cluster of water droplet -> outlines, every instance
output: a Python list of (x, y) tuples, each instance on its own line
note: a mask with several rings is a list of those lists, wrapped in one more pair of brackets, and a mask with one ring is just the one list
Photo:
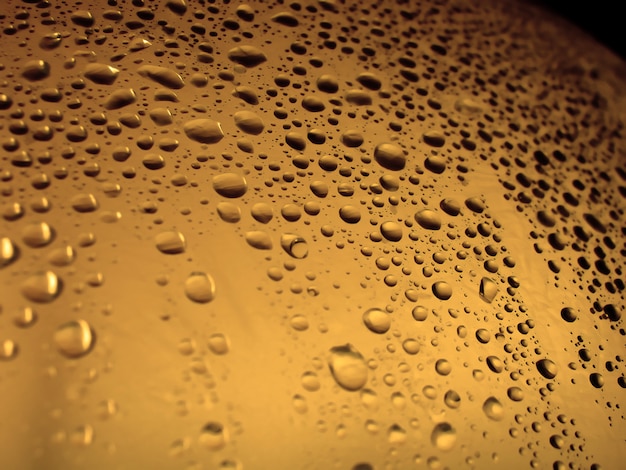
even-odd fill
[[(52, 392), (36, 402), (39, 422), (17, 429), (18, 415), (5, 421), (31, 440), (19, 457), (76, 466), (139, 460), (174, 469), (181, 460), (196, 468), (309, 468), (301, 462), (313, 459), (315, 468), (484, 468), (495, 465), (565, 468), (578, 464), (596, 469), (617, 457), (601, 452), (614, 427), (625, 429), (620, 402), (626, 383), (622, 369), (626, 175), (623, 130), (623, 84), (579, 57), (568, 42), (572, 32), (537, 18), (532, 8), (507, 2), (337, 2), (330, 0), (241, 4), (184, 0), (74, 3), (48, 0), (11, 0), (0, 8), (3, 47), (0, 53), (0, 283), (0, 388), (15, 409), (24, 409), (20, 390), (33, 385)], [(151, 446), (135, 451), (131, 439), (148, 421), (157, 430), (141, 435)], [(91, 448), (92, 454), (66, 458), (65, 442)], [(606, 418), (597, 422), (584, 413), (588, 405)]]

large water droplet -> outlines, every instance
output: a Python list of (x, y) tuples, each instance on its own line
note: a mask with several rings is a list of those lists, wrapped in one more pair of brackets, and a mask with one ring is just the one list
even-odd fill
[(215, 191), (223, 197), (232, 198), (237, 198), (243, 196), (248, 190), (246, 179), (242, 176), (234, 173), (223, 173), (225, 174), (218, 175), (213, 178), (213, 187)]
[(54, 334), (54, 342), (60, 353), (69, 358), (78, 358), (90, 352), (94, 344), (94, 337), (93, 332), (89, 324), (83, 320), (73, 320), (59, 326)]
[(448, 422), (443, 422), (436, 425), (433, 430), (431, 434), (431, 441), (434, 446), (440, 450), (444, 451), (448, 451), (452, 449), (456, 443), (457, 435), (456, 431)]
[(284, 250), (292, 257), (297, 259), (301, 259), (305, 258), (308, 254), (308, 246), (305, 239), (297, 235), (293, 234), (285, 234), (281, 236), (281, 245)]
[(186, 122), (183, 126), (183, 130), (189, 139), (206, 144), (213, 144), (219, 142), (224, 137), (224, 133), (219, 122), (209, 119), (196, 119)]
[(344, 345), (331, 348), (330, 352), (329, 365), (330, 371), (337, 384), (348, 391), (355, 391), (360, 389), (366, 384), (368, 375), (368, 368), (362, 355), (350, 344)]
[(500, 402), (494, 397), (490, 397), (485, 400), (482, 407), (483, 411), (488, 418), (495, 421), (499, 421), (503, 419), (504, 415), (504, 408)]
[(377, 308), (373, 308), (366, 311), (363, 315), (363, 321), (365, 325), (368, 329), (374, 333), (378, 334), (382, 334), (386, 333), (389, 329), (391, 325), (391, 320), (389, 314)]
[(374, 151), (374, 156), (377, 162), (383, 167), (387, 169), (396, 171), (401, 170), (406, 166), (406, 158), (401, 147), (394, 143), (387, 142), (377, 145)]
[(184, 290), (187, 297), (191, 300), (198, 303), (207, 303), (213, 300), (215, 296), (215, 284), (212, 276), (203, 272), (194, 272), (185, 280)]
[(184, 252), (186, 247), (186, 242), (185, 238), (182, 233), (175, 231), (169, 231), (158, 234), (155, 238), (156, 245), (158, 250), (165, 254), (179, 254)]
[(22, 284), (21, 290), (23, 295), (29, 300), (40, 303), (47, 303), (52, 301), (60, 294), (62, 286), (61, 281), (53, 271), (47, 271), (46, 272), (35, 274), (26, 279)]

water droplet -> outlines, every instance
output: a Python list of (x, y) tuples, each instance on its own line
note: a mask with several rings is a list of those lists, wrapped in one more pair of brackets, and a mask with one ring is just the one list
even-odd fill
[(208, 422), (202, 429), (198, 441), (201, 446), (213, 450), (218, 450), (224, 447), (227, 441), (227, 434), (222, 424), (215, 422)]
[(224, 137), (224, 133), (219, 122), (209, 119), (196, 119), (186, 122), (183, 126), (183, 130), (189, 139), (205, 144), (213, 144), (219, 142)]
[(82, 194), (78, 194), (71, 199), (70, 203), (76, 212), (80, 212), (83, 213), (88, 212), (92, 212), (98, 209), (98, 202), (93, 194), (88, 194), (84, 193)]
[(18, 249), (13, 243), (11, 239), (7, 237), (2, 237), (0, 240), (0, 268), (7, 266), (11, 263), (17, 258), (18, 254)]
[(484, 401), (482, 409), (486, 416), (490, 419), (495, 421), (499, 421), (503, 419), (504, 415), (504, 409), (501, 403), (494, 397), (489, 397)]
[(249, 134), (256, 135), (262, 133), (265, 126), (262, 120), (258, 115), (253, 112), (249, 111), (239, 111), (234, 114), (234, 118), (236, 126), (244, 132)]
[(366, 384), (368, 375), (368, 368), (362, 355), (349, 342), (348, 344), (331, 348), (330, 352), (329, 365), (330, 371), (337, 384), (348, 391), (355, 391), (360, 389)]
[(296, 331), (306, 331), (309, 327), (309, 323), (308, 319), (305, 315), (301, 314), (295, 314), (290, 319), (290, 324), (292, 328)]
[(62, 289), (62, 285), (61, 281), (54, 272), (50, 271), (36, 274), (29, 277), (22, 283), (21, 290), (25, 298), (34, 302), (41, 303), (49, 303), (58, 297)]
[(209, 274), (202, 272), (194, 272), (185, 280), (184, 290), (187, 297), (194, 302), (201, 303), (206, 303), (212, 301), (215, 296), (215, 284), (213, 278)]
[(9, 339), (4, 339), (6, 340), (0, 341), (0, 360), (5, 361), (11, 360), (16, 358), (19, 352), (19, 349), (17, 345), (14, 341)]
[(444, 376), (446, 376), (450, 374), (452, 370), (452, 366), (451, 366), (450, 362), (445, 359), (440, 359), (436, 361), (435, 365), (435, 369), (438, 374)]
[(412, 314), (413, 318), (417, 321), (425, 321), (428, 316), (428, 309), (427, 309), (423, 306), (415, 306), (412, 310)]
[(457, 392), (453, 390), (450, 390), (445, 393), (444, 398), (444, 402), (448, 407), (452, 409), (456, 409), (460, 406), (461, 398)]
[(536, 362), (537, 368), (541, 375), (547, 379), (552, 379), (556, 377), (557, 373), (557, 368), (554, 362), (548, 359), (542, 359)]
[(232, 61), (246, 67), (254, 67), (259, 65), (267, 60), (267, 58), (263, 52), (257, 47), (249, 45), (242, 45), (231, 49), (228, 53), (228, 58)]
[(213, 178), (213, 188), (221, 196), (229, 198), (238, 198), (242, 196), (246, 193), (248, 188), (246, 180), (243, 176), (233, 173), (223, 173), (225, 174), (218, 175)]
[(314, 392), (319, 390), (321, 386), (318, 376), (315, 372), (309, 371), (303, 374), (301, 378), (302, 387), (306, 390), (310, 392)]
[(225, 335), (220, 333), (216, 333), (211, 335), (208, 340), (208, 346), (211, 351), (212, 352), (217, 355), (222, 355), (227, 354), (230, 350), (230, 341)]
[(150, 65), (143, 65), (137, 69), (137, 73), (141, 76), (152, 80), (161, 85), (171, 89), (180, 89), (184, 87), (184, 82), (181, 76), (177, 73), (165, 67)]
[(264, 250), (268, 250), (272, 249), (273, 245), (271, 238), (267, 232), (261, 231), (248, 231), (245, 236), (247, 243), (251, 246), (257, 249)]
[(456, 443), (457, 435), (456, 431), (448, 422), (443, 422), (436, 425), (433, 430), (431, 434), (431, 441), (434, 446), (440, 450), (444, 451), (448, 451), (452, 449)]
[(492, 302), (497, 294), (498, 290), (498, 286), (494, 281), (487, 277), (483, 277), (480, 282), (479, 295), (485, 302), (490, 303)]
[(507, 394), (509, 398), (513, 401), (518, 402), (523, 400), (524, 396), (522, 389), (518, 387), (509, 387), (507, 391)]
[(407, 354), (414, 355), (418, 353), (420, 349), (420, 344), (417, 340), (410, 338), (407, 339), (402, 342), (402, 348)]
[(93, 331), (88, 323), (83, 320), (74, 320), (63, 324), (58, 327), (54, 334), (54, 343), (59, 352), (68, 358), (78, 358), (83, 356), (90, 352), (94, 344), (94, 336)]
[(340, 216), (343, 221), (350, 224), (355, 224), (359, 222), (361, 218), (360, 211), (358, 207), (351, 205), (347, 205), (340, 208), (339, 213)]
[(390, 315), (383, 311), (377, 308), (373, 308), (366, 311), (363, 315), (363, 321), (365, 325), (368, 329), (374, 333), (379, 334), (383, 334), (387, 332), (391, 326), (391, 322)]
[(252, 206), (251, 210), (251, 214), (255, 220), (259, 221), (258, 222), (266, 224), (273, 218), (273, 212), (272, 208), (269, 204), (263, 203), (257, 203)]
[(175, 231), (168, 231), (158, 234), (155, 238), (156, 246), (158, 250), (165, 254), (179, 254), (185, 252), (186, 245), (186, 241), (182, 233)]
[(27, 79), (31, 81), (38, 81), (42, 80), (46, 78), (50, 75), (50, 67), (49, 63), (43, 60), (33, 60), (26, 63), (22, 71), (22, 76)]
[(104, 104), (105, 109), (110, 110), (116, 110), (129, 105), (133, 103), (137, 100), (137, 95), (133, 89), (121, 89), (111, 93)]
[(307, 257), (308, 253), (308, 246), (305, 240), (301, 237), (297, 235), (293, 234), (285, 234), (281, 236), (281, 245), (284, 250), (292, 257), (298, 259), (302, 259)]
[(39, 223), (29, 224), (22, 230), (22, 237), (25, 244), (30, 247), (37, 248), (48, 245), (54, 239), (54, 233), (52, 228), (45, 222), (41, 222)]
[(84, 72), (84, 76), (88, 79), (97, 84), (107, 85), (111, 85), (115, 82), (119, 74), (119, 70), (109, 65), (100, 63), (91, 63), (86, 66)]
[(401, 241), (403, 233), (402, 226), (395, 222), (387, 221), (382, 224), (380, 229), (383, 236), (388, 240), (394, 242)]
[(421, 227), (430, 230), (439, 230), (441, 227), (441, 219), (439, 215), (435, 212), (429, 209), (425, 209), (420, 211), (415, 214), (415, 219)]
[(227, 202), (220, 202), (217, 206), (217, 210), (218, 214), (223, 221), (230, 223), (236, 223), (240, 221), (241, 217), (241, 211), (237, 205)]
[(404, 169), (406, 162), (406, 158), (401, 147), (394, 143), (382, 143), (377, 145), (374, 151), (374, 158), (381, 166), (387, 169), (396, 171)]
[(443, 281), (438, 281), (433, 284), (432, 287), (433, 294), (440, 300), (449, 300), (452, 295), (452, 288), (447, 282)]

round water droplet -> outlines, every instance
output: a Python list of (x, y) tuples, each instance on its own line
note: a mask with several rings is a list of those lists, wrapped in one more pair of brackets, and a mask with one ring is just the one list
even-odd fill
[(309, 327), (309, 323), (308, 319), (305, 315), (301, 314), (295, 314), (290, 319), (290, 324), (293, 329), (297, 331), (306, 331)]
[(490, 397), (485, 400), (482, 407), (483, 411), (488, 418), (495, 421), (499, 421), (503, 419), (504, 415), (504, 409), (502, 405), (499, 400), (494, 397)]
[(418, 353), (420, 349), (420, 342), (412, 338), (408, 338), (402, 342), (402, 347), (403, 349), (407, 354), (414, 355)]
[(246, 193), (248, 188), (246, 180), (243, 176), (233, 173), (223, 173), (225, 174), (218, 175), (213, 178), (213, 188), (221, 196), (229, 198), (237, 198), (242, 196)]
[(21, 291), (25, 298), (34, 302), (43, 303), (47, 303), (53, 301), (60, 294), (62, 286), (61, 281), (54, 272), (50, 271), (36, 274), (29, 277), (22, 284)]
[(51, 227), (45, 222), (26, 225), (22, 232), (22, 238), (25, 244), (33, 248), (43, 247), (49, 244), (54, 239), (54, 233)]
[(42, 80), (46, 78), (50, 75), (50, 67), (49, 63), (43, 60), (33, 60), (26, 63), (22, 71), (22, 76), (27, 79), (31, 81), (38, 81)]
[(554, 362), (548, 359), (542, 359), (536, 362), (536, 366), (541, 375), (547, 379), (552, 379), (556, 377), (557, 373), (557, 368)]
[(212, 301), (215, 296), (215, 284), (213, 278), (209, 274), (202, 272), (194, 272), (185, 280), (184, 290), (187, 297), (191, 300), (198, 303), (206, 303)]
[(348, 391), (355, 391), (360, 389), (366, 384), (368, 375), (368, 368), (362, 355), (350, 344), (334, 347), (330, 349), (329, 367), (330, 371), (337, 384)]
[(95, 211), (98, 207), (98, 202), (94, 195), (89, 193), (83, 193), (75, 196), (69, 201), (74, 210), (80, 213), (86, 213)]
[(443, 422), (436, 425), (433, 430), (431, 434), (431, 441), (434, 446), (438, 449), (444, 451), (448, 451), (452, 449), (456, 443), (457, 435), (456, 431), (448, 422)]
[(450, 362), (445, 359), (440, 359), (436, 361), (435, 365), (435, 369), (438, 374), (444, 376), (446, 376), (450, 374), (452, 370), (452, 366), (451, 366)]
[(444, 402), (449, 408), (454, 409), (458, 408), (460, 406), (461, 398), (459, 394), (455, 391), (454, 390), (450, 390), (445, 393), (444, 398)]
[(212, 352), (217, 355), (222, 355), (227, 354), (230, 350), (230, 341), (225, 335), (220, 333), (217, 333), (210, 336), (208, 342), (208, 346), (211, 351)]
[(79, 358), (90, 352), (94, 344), (94, 336), (93, 331), (88, 323), (83, 320), (74, 320), (63, 324), (58, 327), (54, 334), (54, 342), (59, 352), (69, 358)]
[(374, 333), (378, 334), (382, 334), (386, 333), (389, 329), (391, 325), (391, 319), (390, 315), (383, 311), (377, 308), (373, 308), (366, 311), (363, 315), (363, 321), (365, 325), (368, 329)]
[(158, 250), (165, 254), (177, 254), (184, 253), (186, 246), (186, 242), (184, 237), (182, 233), (175, 231), (169, 231), (158, 234), (155, 238), (156, 246)]
[(443, 281), (437, 281), (432, 286), (432, 292), (438, 299), (443, 300), (449, 300), (452, 295), (452, 288), (447, 282)]
[(308, 253), (308, 246), (305, 240), (301, 237), (297, 235), (293, 234), (285, 234), (281, 236), (281, 245), (286, 252), (292, 257), (298, 259), (302, 259), (307, 257)]
[(339, 213), (340, 216), (343, 221), (350, 224), (355, 224), (359, 222), (361, 218), (360, 210), (357, 206), (347, 205), (340, 208)]
[(382, 143), (377, 145), (374, 151), (374, 158), (381, 166), (387, 169), (396, 171), (401, 170), (406, 166), (406, 158), (401, 147), (394, 143)]
[(423, 306), (415, 306), (412, 310), (412, 314), (413, 318), (417, 321), (425, 321), (428, 316), (428, 309), (427, 309)]
[(398, 223), (390, 221), (382, 223), (380, 228), (382, 236), (386, 239), (393, 242), (401, 241), (403, 235), (402, 226)]

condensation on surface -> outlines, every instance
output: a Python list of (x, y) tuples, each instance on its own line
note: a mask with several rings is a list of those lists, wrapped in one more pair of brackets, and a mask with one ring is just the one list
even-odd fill
[(505, 1), (345, 2), (334, 0), (280, 2), (8, 0), (0, 8), (0, 443), (0, 467), (8, 469), (304, 469), (621, 468), (624, 455), (624, 289), (626, 166), (624, 64), (562, 22), (526, 5)]

